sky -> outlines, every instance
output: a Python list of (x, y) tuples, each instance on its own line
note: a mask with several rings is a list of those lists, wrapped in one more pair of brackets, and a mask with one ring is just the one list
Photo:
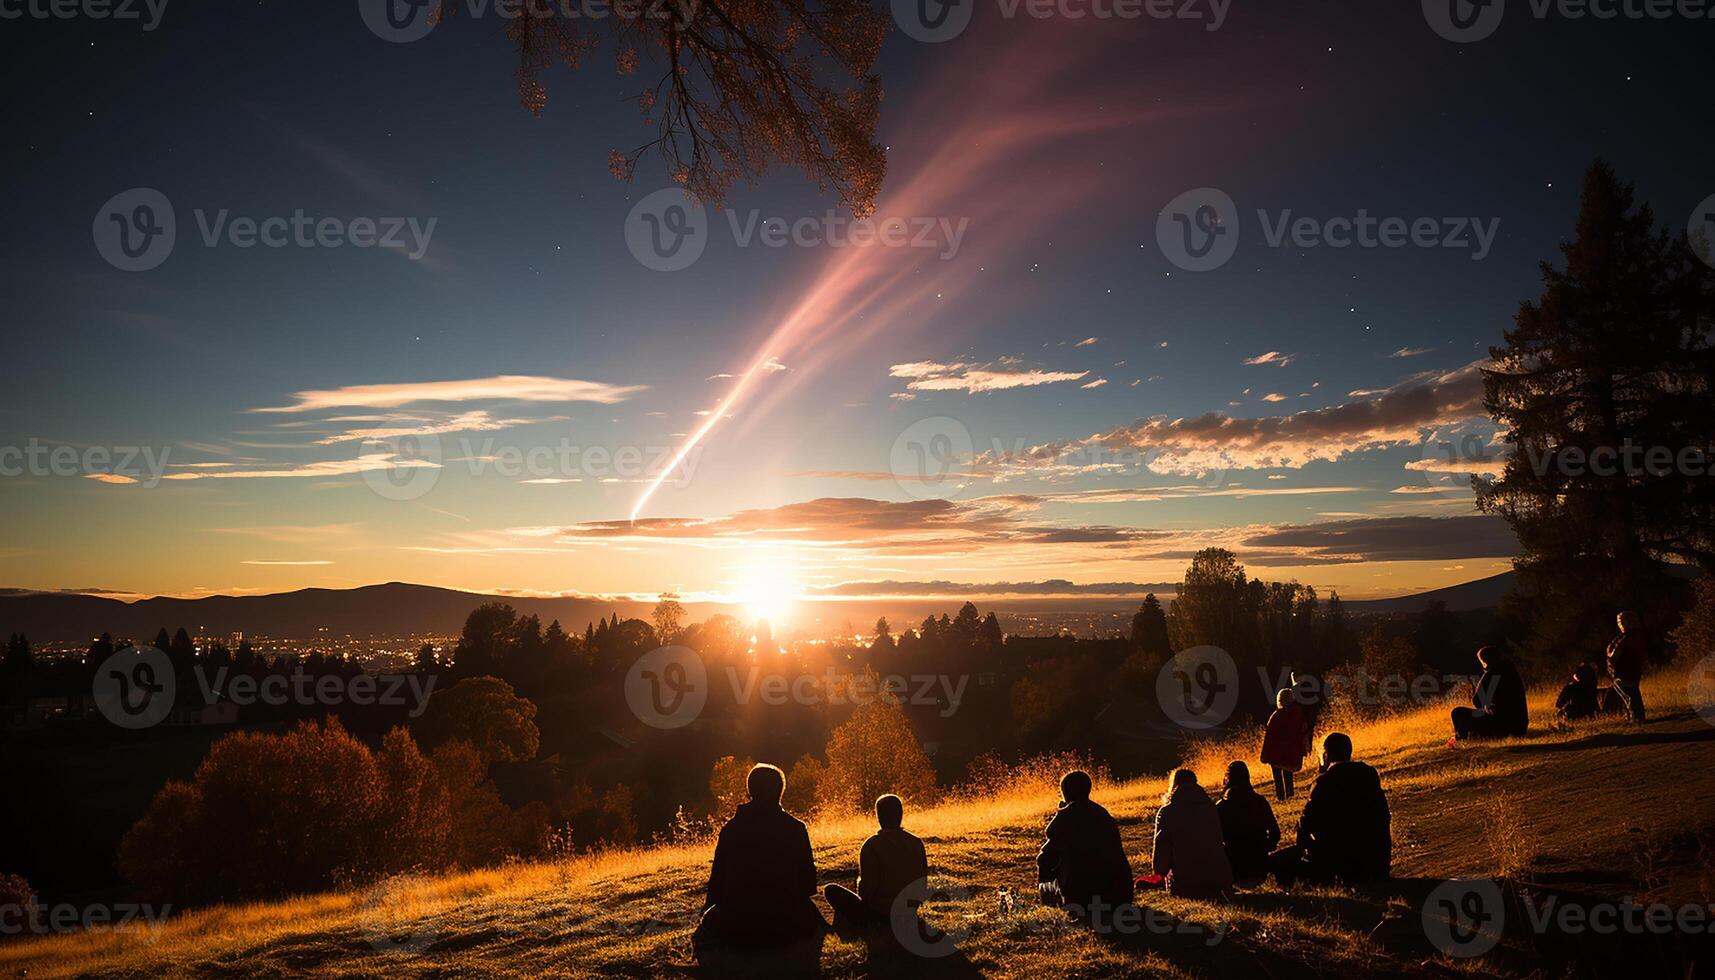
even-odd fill
[[(608, 174), (608, 155), (651, 134), (608, 45), (577, 70), (552, 69), (540, 117), (519, 107), (515, 52), (493, 7), (468, 7), (415, 41), (389, 37), (366, 3), (136, 3), (130, 20), (7, 0), (4, 279), (5, 382), (0, 387), (0, 586), (153, 595), (247, 594), (401, 581), (516, 594), (680, 594), (696, 599), (860, 594), (1126, 594), (1134, 585), (1175, 581), (1197, 548), (1231, 547), (1254, 573), (1360, 598), (1405, 594), (1504, 572), (1516, 545), (1501, 521), (1475, 512), (1468, 475), (1494, 468), (1498, 435), (1483, 417), (1480, 367), (1574, 225), (1581, 172), (1604, 156), (1678, 234), (1715, 190), (1705, 59), (1715, 20), (1674, 15), (1592, 18), (1557, 4), (1374, 3), (1121, 5), (964, 0), (969, 26), (931, 42), (903, 0), (879, 61), (888, 172), (867, 231), (802, 173), (776, 168), (714, 202), (689, 202), (650, 156), (627, 183)], [(1446, 12), (1504, 11), (1456, 40)]]

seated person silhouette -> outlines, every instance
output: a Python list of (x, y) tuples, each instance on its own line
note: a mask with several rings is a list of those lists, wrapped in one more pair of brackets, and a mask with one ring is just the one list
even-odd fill
[(1474, 708), (1461, 707), (1452, 709), (1451, 719), (1454, 730), (1453, 741), (1500, 738), (1523, 735), (1528, 728), (1529, 718), (1527, 695), (1524, 683), (1515, 667), (1501, 651), (1491, 646), (1478, 650), (1477, 658), (1484, 671), (1474, 686), (1473, 697)]
[(749, 799), (720, 830), (714, 854), (704, 912), (691, 941), (700, 960), (710, 952), (778, 949), (820, 939), (828, 925), (812, 901), (816, 891), (816, 871), (806, 826), (780, 807), (785, 777), (779, 768), (760, 763), (747, 776)]
[(1600, 692), (1596, 668), (1588, 662), (1581, 662), (1573, 668), (1569, 682), (1563, 686), (1556, 699), (1556, 711), (1558, 719), (1563, 722), (1571, 722), (1595, 717), (1600, 712)]
[(1323, 739), (1321, 768), (1298, 824), (1297, 844), (1270, 854), (1270, 864), (1281, 886), (1289, 887), (1299, 878), (1317, 884), (1335, 882), (1350, 884), (1387, 879), (1391, 873), (1391, 813), (1376, 770), (1367, 764), (1352, 761), (1353, 747), (1349, 736), (1335, 731)]
[(1260, 883), (1268, 875), (1268, 856), (1278, 845), (1280, 834), (1277, 820), (1267, 799), (1254, 788), (1248, 766), (1242, 761), (1233, 761), (1228, 765), (1224, 779), (1224, 792), (1216, 806), (1226, 854), (1236, 880), (1241, 884), (1252, 885)]
[(1206, 901), (1220, 900), (1229, 890), (1234, 877), (1224, 844), (1221, 817), (1216, 805), (1200, 785), (1193, 770), (1181, 768), (1172, 775), (1169, 789), (1156, 813), (1152, 863), (1154, 874), (1164, 876), (1164, 886), (1170, 895)]
[(927, 865), (924, 845), (920, 839), (902, 828), (903, 804), (899, 796), (887, 794), (874, 801), (879, 830), (863, 843), (859, 858), (859, 873), (856, 892), (837, 883), (825, 886), (824, 895), (835, 914), (835, 929), (870, 927), (888, 922), (892, 916), (911, 916), (927, 897)]
[(1091, 800), (1092, 780), (1086, 772), (1077, 770), (1067, 773), (1061, 781), (1062, 802), (1046, 829), (1046, 839), (1038, 853), (1039, 894), (1044, 904), (1065, 909), (1069, 918), (1098, 926), (1115, 908), (1133, 903), (1133, 877), (1117, 825), (1106, 809)]

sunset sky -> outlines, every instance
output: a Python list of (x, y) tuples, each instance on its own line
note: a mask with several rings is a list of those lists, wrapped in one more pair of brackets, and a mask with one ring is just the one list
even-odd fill
[[(793, 172), (777, 171), (707, 207), (706, 250), (683, 270), (648, 269), (627, 246), (628, 214), (671, 181), (652, 157), (629, 185), (608, 176), (608, 151), (642, 144), (650, 134), (607, 48), (577, 72), (551, 71), (541, 118), (518, 107), (514, 52), (497, 17), (456, 17), (416, 43), (389, 43), (367, 30), (354, 4), (171, 2), (155, 31), (120, 23), (8, 22), (4, 385), (0, 385), (1, 506), (0, 586), (184, 595), (257, 593), (399, 580), (486, 591), (724, 596), (806, 592), (1037, 594), (1175, 580), (1196, 548), (1231, 546), (1255, 573), (1371, 598), (1451, 584), (1504, 571), (1514, 544), (1503, 524), (1474, 513), (1465, 459), (1449, 463), (1442, 441), (1488, 446), (1479, 367), (1573, 224), (1582, 169), (1605, 154), (1674, 230), (1715, 190), (1705, 66), (1710, 25), (1537, 19), (1521, 4), (1491, 39), (1461, 46), (1436, 35), (1414, 2), (1235, 5), (1223, 20), (998, 20), (990, 3), (962, 36), (939, 45), (890, 36), (881, 61), (889, 168), (876, 216), (903, 218), (928, 246), (764, 245), (745, 229), (824, 216), (838, 202)], [(226, 217), (409, 218), (431, 230), (421, 248), (206, 246), (200, 225)], [(1494, 228), (1493, 243), (1368, 248), (1269, 242), (1269, 227), (1288, 217), (1349, 218), (1368, 216)], [(1158, 242), (1157, 217), (1178, 195), (1216, 187), (1237, 203), (1237, 253), (1212, 271), (1181, 269)], [(106, 201), (140, 186), (161, 191), (177, 216), (173, 254), (148, 271), (117, 270), (94, 244)], [(72, 472), (43, 462), (59, 445), (76, 451)], [(914, 470), (920, 457), (952, 468), (948, 481)], [(696, 442), (651, 494), (659, 464)]]

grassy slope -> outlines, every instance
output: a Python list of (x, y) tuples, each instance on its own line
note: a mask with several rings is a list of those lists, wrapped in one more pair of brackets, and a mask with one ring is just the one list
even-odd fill
[[(1253, 891), (1222, 907), (1150, 895), (1151, 904), (1187, 924), (1182, 931), (1112, 941), (1066, 927), (1033, 903), (1034, 849), (1054, 798), (1048, 787), (1024, 788), (1007, 796), (908, 815), (908, 826), (926, 838), (939, 884), (958, 890), (958, 900), (937, 903), (928, 918), (963, 935), (955, 955), (926, 961), (831, 937), (821, 950), (823, 976), (1112, 977), (1143, 975), (1527, 975), (1566, 950), (1515, 934), (1482, 961), (1441, 958), (1423, 936), (1420, 908), (1427, 890), (1443, 878), (1463, 876), (1506, 877), (1585, 895), (1708, 903), (1715, 824), (1715, 731), (1692, 711), (1683, 675), (1660, 675), (1645, 685), (1655, 720), (1641, 729), (1616, 721), (1483, 746), (1445, 749), (1445, 710), (1436, 707), (1380, 723), (1349, 726), (1363, 756), (1380, 767), (1393, 805), (1397, 881), (1372, 890)], [(161, 929), (34, 939), (0, 945), (0, 971), (7, 975), (269, 975), (476, 976), (693, 975), (686, 938), (707, 872), (707, 845), (610, 853), (556, 864), (532, 864), (261, 905), (204, 910), (176, 918)], [(1158, 778), (1099, 788), (1098, 797), (1120, 819), (1136, 872), (1146, 871), (1151, 816), (1163, 783)], [(823, 881), (851, 881), (868, 820), (821, 821), (811, 827)], [(1215, 784), (1226, 760), (1255, 755), (1248, 735), (1229, 745), (1200, 744), (1189, 763)], [(995, 891), (1006, 885), (1019, 895), (1013, 918), (1002, 919)], [(1276, 810), (1289, 834), (1303, 796)], [(1539, 725), (1551, 714), (1546, 691), (1531, 706)]]

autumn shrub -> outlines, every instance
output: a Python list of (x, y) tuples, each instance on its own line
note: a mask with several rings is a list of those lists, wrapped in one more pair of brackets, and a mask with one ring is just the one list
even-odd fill
[(408, 871), (488, 864), (539, 847), (541, 814), (514, 812), (499, 799), (481, 754), (466, 741), (451, 740), (426, 757), (403, 727), (389, 732), (374, 752), (332, 719), (322, 726), (308, 721), (284, 735), (241, 731), (218, 740), (189, 782), (168, 782), (121, 843), (118, 866), (144, 895), (185, 905), (311, 892)]

